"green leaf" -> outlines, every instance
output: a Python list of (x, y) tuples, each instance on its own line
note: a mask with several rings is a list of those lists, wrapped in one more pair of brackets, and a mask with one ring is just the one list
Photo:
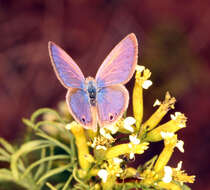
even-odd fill
[(55, 127), (59, 130), (63, 132), (65, 131), (64, 127), (59, 126), (63, 123), (61, 123), (53, 121), (48, 121), (44, 120), (46, 121), (41, 121), (37, 122), (35, 126), (34, 127), (35, 131), (36, 130), (41, 126), (46, 125), (50, 125)]
[(56, 139), (52, 137), (49, 136), (49, 135), (42, 133), (39, 132), (35, 134), (37, 134), (37, 135), (44, 138), (48, 140), (53, 144), (58, 146), (64, 150), (70, 155), (71, 155), (71, 149), (67, 146)]
[(45, 174), (38, 180), (37, 184), (39, 184), (46, 179), (52, 176), (60, 173), (66, 170), (72, 166), (71, 164), (67, 164), (67, 165), (62, 166), (58, 168), (50, 170)]
[[(47, 170), (50, 170), (52, 167), (52, 160), (53, 162), (52, 158), (51, 161), (50, 159), (47, 166)], [(48, 156), (53, 156), (54, 154), (54, 147), (50, 147), (50, 155)], [(68, 157), (69, 159), (69, 156)]]
[(25, 125), (29, 127), (34, 128), (34, 124), (29, 120), (25, 118), (23, 118), (22, 121)]
[(3, 149), (0, 147), (0, 155), (4, 156), (6, 158), (10, 159), (11, 155)]
[(143, 165), (143, 169), (152, 169), (158, 157), (158, 155), (156, 155), (148, 161)]
[(35, 140), (28, 142), (22, 145), (19, 150), (18, 150), (12, 155), (11, 160), (11, 167), (12, 173), (15, 179), (18, 179), (19, 177), (19, 173), (18, 169), (20, 156), (22, 156), (30, 152), (43, 148), (47, 147), (52, 146), (48, 141), (44, 140)]
[(6, 169), (0, 169), (0, 181), (13, 181), (13, 176), (10, 170)]
[(69, 159), (69, 156), (67, 155), (54, 155), (56, 156), (52, 156), (46, 157), (35, 162), (34, 162), (27, 168), (22, 176), (23, 177), (25, 177), (32, 169), (41, 164), (45, 162), (54, 160), (63, 159)]
[(64, 183), (62, 182), (57, 184), (56, 185), (55, 187), (58, 189), (61, 189), (64, 185)]
[(3, 156), (0, 156), (0, 161), (5, 162), (10, 162), (10, 159)]
[(72, 161), (74, 161), (74, 159), (76, 156), (76, 149), (75, 140), (73, 134), (69, 131), (67, 131), (68, 136), (70, 140), (70, 145), (72, 157)]
[(17, 180), (15, 180), (13, 176), (11, 171), (7, 169), (0, 169), (0, 183), (11, 182), (23, 187), (23, 188), (30, 189), (36, 189), (32, 187), (36, 186), (34, 185), (36, 184), (31, 184), (30, 186), (30, 181), (26, 179), (22, 180), (23, 181)]
[(9, 153), (13, 154), (15, 151), (15, 150), (11, 144), (9, 142), (2, 138), (0, 138), (0, 144), (2, 144), (2, 145)]
[(73, 175), (70, 175), (67, 181), (63, 187), (62, 190), (67, 190), (68, 186), (69, 188), (69, 184), (70, 184), (73, 177)]
[[(40, 177), (43, 172), (44, 172), (45, 168), (45, 164), (43, 163), (41, 164), (40, 164), (34, 176), (34, 177), (35, 182), (39, 177), (39, 175)], [(44, 158), (45, 158), (46, 154), (46, 148), (43, 148), (41, 151), (41, 159)]]
[(58, 113), (54, 110), (52, 109), (46, 108), (43, 108), (39, 109), (33, 113), (30, 119), (32, 123), (35, 123), (35, 121), (37, 118), (39, 116), (45, 113), (49, 113), (49, 112), (55, 115), (57, 118), (61, 123), (65, 123)]
[(48, 182), (45, 184), (52, 190), (57, 190), (57, 188), (56, 188)]
[(73, 173), (72, 174), (74, 178), (78, 183), (77, 185), (81, 185), (80, 186), (84, 188), (82, 189), (89, 189), (89, 186), (86, 184), (80, 179), (79, 178), (76, 173), (78, 170), (76, 166), (73, 170)]

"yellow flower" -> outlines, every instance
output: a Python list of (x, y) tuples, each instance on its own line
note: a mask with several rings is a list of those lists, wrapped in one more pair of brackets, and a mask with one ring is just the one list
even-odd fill
[(133, 91), (133, 110), (134, 116), (136, 120), (136, 125), (137, 129), (139, 129), (142, 121), (143, 115), (143, 88), (147, 89), (153, 83), (149, 80), (148, 80), (151, 75), (151, 72), (143, 66), (141, 66), (137, 65), (136, 68), (135, 83)]
[(85, 133), (84, 132), (84, 128), (76, 122), (74, 121), (67, 125), (66, 124), (66, 128), (71, 130), (71, 131), (75, 138), (75, 142), (77, 147), (78, 156), (80, 167), (85, 170), (88, 170), (90, 167), (91, 163), (86, 160), (87, 157), (93, 157), (89, 154), (88, 145), (86, 139)]
[(161, 133), (164, 139), (164, 148), (160, 155), (159, 156), (155, 164), (154, 169), (156, 172), (160, 172), (164, 170), (163, 169), (167, 164), (170, 159), (176, 145), (177, 141), (177, 135), (176, 135), (173, 133), (163, 132)]
[(182, 166), (182, 161), (180, 161), (177, 166), (177, 168), (173, 168), (173, 172), (172, 176), (173, 174), (173, 179), (180, 182), (181, 184), (184, 183), (194, 183), (195, 179), (195, 176), (188, 176), (188, 174), (181, 170)]
[(138, 154), (142, 154), (147, 148), (148, 150), (148, 147), (149, 143), (145, 142), (144, 143), (136, 144), (136, 145), (129, 143), (116, 145), (112, 147), (107, 149), (105, 156), (105, 160), (106, 158), (107, 160), (112, 158), (117, 157), (121, 155), (133, 153)]
[[(153, 133), (151, 130), (155, 128), (161, 120), (166, 114), (169, 110), (174, 108), (175, 101), (176, 101), (174, 97), (171, 97), (171, 96), (168, 91), (165, 96), (165, 100), (162, 102), (161, 102), (158, 100), (157, 99), (153, 105), (154, 106), (159, 106), (159, 107), (146, 122), (145, 121), (141, 127), (140, 134), (139, 132), (139, 136), (141, 139), (143, 135), (148, 131), (151, 131)], [(150, 140), (150, 136), (145, 140), (154, 141), (158, 141), (158, 140), (151, 138)], [(161, 129), (158, 133), (161, 131), (165, 131)], [(161, 139), (162, 138), (158, 139), (161, 140)], [(151, 135), (154, 136), (153, 134)], [(160, 138), (160, 133), (159, 136)]]
[(163, 135), (162, 137), (161, 132), (167, 132), (174, 133), (183, 128), (184, 127), (186, 127), (186, 124), (187, 118), (184, 116), (185, 115), (179, 112), (176, 112), (175, 115), (171, 115), (172, 119), (164, 124), (161, 125), (150, 131), (147, 135), (145, 139), (145, 140), (153, 142), (159, 141), (163, 139)]

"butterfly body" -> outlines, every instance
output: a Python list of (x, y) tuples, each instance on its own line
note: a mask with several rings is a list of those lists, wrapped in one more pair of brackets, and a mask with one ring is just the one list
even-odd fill
[(96, 83), (94, 79), (90, 77), (89, 76), (86, 80), (87, 87), (86, 87), (89, 98), (89, 102), (91, 106), (96, 106), (96, 100), (97, 92), (97, 88)]
[(77, 122), (81, 124), (84, 128), (97, 130), (97, 122), (100, 127), (116, 122), (121, 117), (128, 106), (129, 98), (129, 94), (124, 85), (130, 80), (134, 73), (137, 62), (137, 57), (138, 51), (136, 38), (134, 34), (131, 34), (126, 37), (114, 48), (101, 65), (97, 73), (95, 78), (89, 77), (85, 78), (79, 67), (67, 53), (53, 42), (49, 42), (49, 51), (51, 60), (56, 74), (61, 83), (68, 89), (66, 100), (69, 110), (71, 114)]

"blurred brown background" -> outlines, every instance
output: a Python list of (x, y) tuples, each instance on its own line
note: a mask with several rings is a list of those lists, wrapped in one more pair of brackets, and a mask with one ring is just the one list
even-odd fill
[[(179, 132), (179, 138), (185, 141), (185, 153), (183, 154), (176, 150), (170, 164), (175, 167), (179, 160), (183, 160), (183, 167), (190, 174), (196, 174), (196, 183), (190, 187), (195, 190), (210, 189), (209, 152), (210, 145), (209, 140), (210, 134), (209, 125), (210, 103), (209, 99), (210, 91), (210, 55), (209, 51), (210, 45), (210, 2), (206, 0), (193, 0), (189, 1), (177, 0), (172, 1), (164, 0), (159, 1), (153, 0), (76, 0), (44, 0), (18, 0), (0, 0), (0, 136), (12, 141), (22, 136), (25, 128), (21, 122), (21, 117), (29, 117), (37, 108), (46, 107), (56, 108), (58, 101), (64, 100), (66, 91), (56, 78), (50, 63), (47, 46), (49, 40), (56, 42), (70, 54), (78, 64), (86, 76), (94, 76), (102, 61), (112, 48), (116, 44), (129, 33), (134, 32), (139, 40), (139, 64), (143, 64), (152, 71), (153, 86), (145, 92), (145, 120), (154, 110), (152, 105), (156, 98), (163, 99), (167, 90), (177, 98), (176, 110), (185, 113), (188, 118), (187, 127)], [(126, 85), (131, 92), (134, 80), (133, 79)]]

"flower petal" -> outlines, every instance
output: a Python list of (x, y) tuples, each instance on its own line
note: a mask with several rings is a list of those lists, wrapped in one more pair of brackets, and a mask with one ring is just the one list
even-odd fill
[(107, 170), (103, 169), (101, 169), (102, 170), (99, 170), (98, 175), (102, 180), (104, 184), (106, 182), (108, 175), (108, 174)]
[(165, 166), (164, 169), (164, 177), (162, 178), (163, 182), (168, 183), (170, 183), (172, 179), (172, 168), (169, 166)]
[(132, 144), (139, 144), (140, 143), (140, 139), (137, 138), (137, 135), (129, 135), (129, 139)]
[(143, 82), (142, 86), (144, 89), (148, 89), (152, 84), (152, 81), (151, 80), (147, 80)]

